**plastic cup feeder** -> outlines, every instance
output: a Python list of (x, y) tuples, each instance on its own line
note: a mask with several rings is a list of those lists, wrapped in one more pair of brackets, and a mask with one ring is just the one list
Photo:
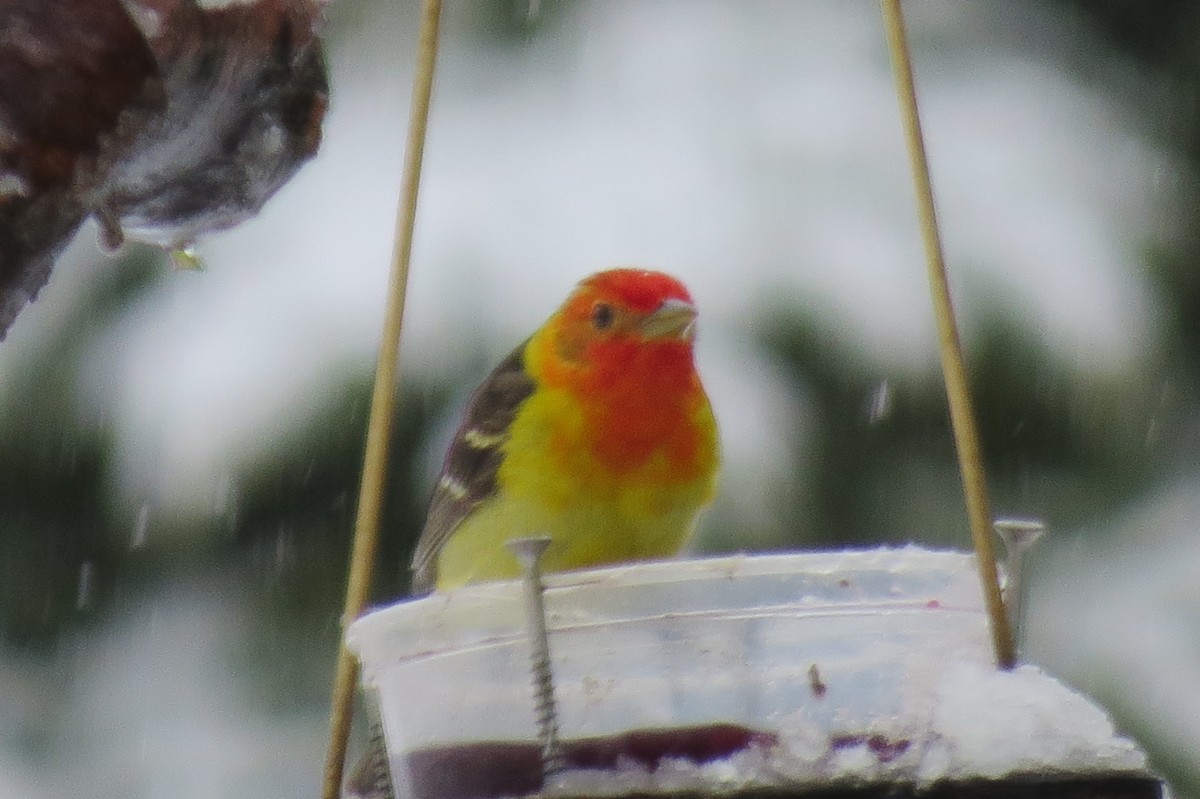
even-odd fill
[(347, 630), (348, 644), (362, 662), (362, 686), (377, 705), (397, 796), (409, 799), (483, 799), (531, 796), (802, 796), (836, 788), (839, 796), (1060, 796), (1159, 797), (1162, 790), (1135, 744), (1116, 734), (1106, 714), (1087, 699), (1030, 665), (1000, 673), (994, 665), (973, 557), (964, 553), (908, 549), (746, 556), (657, 562), (545, 576), (544, 603), (558, 738), (555, 768), (547, 772), (535, 705), (522, 583), (514, 581), (477, 585), (398, 604), (365, 615)]

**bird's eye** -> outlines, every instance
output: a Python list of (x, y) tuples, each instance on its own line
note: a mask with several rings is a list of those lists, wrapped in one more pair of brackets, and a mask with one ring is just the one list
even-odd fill
[(615, 313), (613, 307), (606, 303), (597, 303), (592, 310), (592, 323), (597, 330), (605, 330), (612, 326), (615, 319)]

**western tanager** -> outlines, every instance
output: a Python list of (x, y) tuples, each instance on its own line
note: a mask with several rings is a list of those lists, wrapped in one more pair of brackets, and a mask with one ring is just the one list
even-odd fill
[(667, 274), (636, 269), (613, 269), (585, 278), (547, 322), (500, 364), (474, 393), (446, 456), (412, 564), (414, 593), (518, 576), (520, 567), (504, 543), (520, 536), (551, 535), (543, 566), (550, 571), (675, 555), (693, 530), (698, 512), (713, 498), (719, 458), (715, 420), (692, 359), (697, 310), (683, 284)]

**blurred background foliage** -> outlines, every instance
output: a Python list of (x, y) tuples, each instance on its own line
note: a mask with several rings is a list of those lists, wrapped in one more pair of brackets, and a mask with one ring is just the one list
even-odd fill
[[(237, 496), (227, 511), (204, 519), (164, 516), (114, 500), (111, 488), (115, 431), (111, 419), (77, 404), (80, 359), (90, 340), (164, 281), (179, 280), (152, 249), (135, 247), (99, 268), (62, 323), (23, 352), (0, 388), (0, 649), (26, 666), (60, 673), (78, 635), (103, 631), (122, 609), (172, 581), (235, 587), (248, 628), (238, 648), (255, 701), (280, 712), (302, 704), (319, 725), (337, 636), (370, 390), (370, 364), (364, 360), (346, 369), (303, 426), (294, 427), (272, 451), (228, 476)], [(1160, 338), (1151, 358), (1120, 374), (1081, 375), (1015, 312), (1001, 305), (985, 309), (967, 335), (968, 355), (996, 512), (1043, 517), (1053, 530), (1105, 530), (1104, 521), (1148, 498), (1159, 484), (1196, 469), (1200, 424), (1200, 203), (1194, 193), (1174, 209), (1182, 237), (1143, 253), (1144, 274), (1162, 308)], [(777, 546), (815, 548), (917, 540), (932, 545), (966, 546), (966, 525), (939, 373), (888, 372), (814, 310), (775, 309), (745, 326), (753, 341), (807, 394), (811, 431), (794, 455), (805, 488), (777, 496), (773, 511), (790, 537)], [(1152, 135), (1200, 175), (1200, 5), (1192, 0), (1042, 0), (1083, 27), (1100, 31), (1105, 47), (1081, 54), (1055, 41), (1027, 43), (1084, 83), (1112, 74), (1098, 67), (1118, 58), (1149, 79), (1167, 105)], [(374, 601), (383, 602), (406, 593), (406, 563), (422, 520), (431, 470), (427, 442), (486, 368), (487, 347), (439, 375), (404, 375), (394, 428), (391, 483), (374, 588)], [(521, 50), (571, 4), (544, 0), (531, 21), (527, 2), (494, 0), (476, 4), (467, 33), (471, 46)], [(1174, 779), (1179, 796), (1200, 797), (1199, 767), (1123, 711), (1119, 694), (1103, 697), (1143, 738), (1158, 766)], [(3, 723), (24, 728), (17, 749), (36, 763), (57, 759), (62, 718), (16, 713)], [(741, 549), (736, 520), (722, 517), (702, 543), (710, 551)], [(343, 0), (343, 21), (364, 4)]]

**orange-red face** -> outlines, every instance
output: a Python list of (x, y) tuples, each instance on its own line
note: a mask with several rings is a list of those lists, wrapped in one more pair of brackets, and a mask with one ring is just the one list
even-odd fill
[(712, 448), (711, 413), (692, 358), (696, 310), (685, 287), (676, 279), (661, 273), (632, 269), (617, 269), (596, 274), (583, 281), (541, 331), (530, 342), (525, 361), (532, 376), (573, 412), (548, 436), (568, 462), (582, 449), (609, 476), (636, 472), (655, 455), (666, 457), (664, 468), (670, 480), (690, 479), (711, 466)]
[(624, 361), (634, 351), (644, 348), (666, 352), (673, 351), (690, 356), (696, 312), (688, 291), (677, 279), (663, 273), (634, 269), (616, 269), (595, 274), (582, 282), (558, 313), (555, 346), (558, 356), (568, 363), (599, 366), (614, 359)]

